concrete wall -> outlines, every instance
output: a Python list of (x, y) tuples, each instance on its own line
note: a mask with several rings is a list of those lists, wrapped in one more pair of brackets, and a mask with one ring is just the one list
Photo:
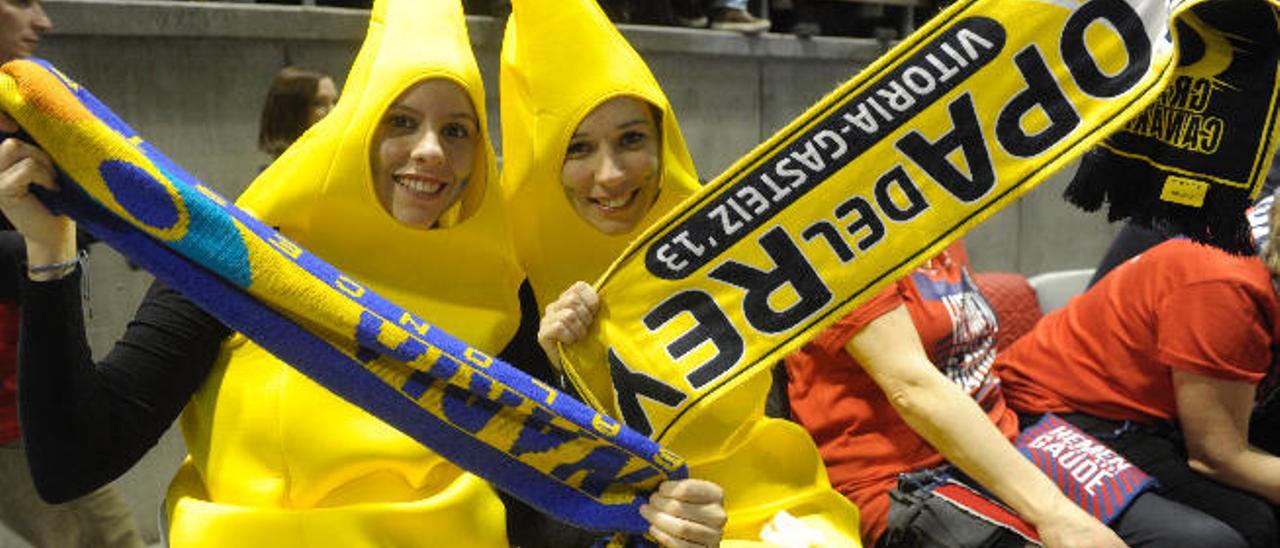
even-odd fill
[[(324, 69), (342, 79), (363, 35), (367, 14), (361, 11), (229, 3), (44, 1), (56, 26), (39, 53), (89, 88), (146, 137), (199, 178), (230, 197), (239, 193), (268, 159), (255, 149), (258, 113), (271, 75), (288, 62)], [(820, 38), (809, 40), (770, 35), (753, 38), (730, 33), (632, 26), (623, 30), (644, 55), (673, 102), (700, 172), (709, 179), (884, 51), (882, 44), (868, 40)], [(1064, 180), (1058, 177), (972, 232), (968, 239), (971, 257), (981, 270), (1015, 270), (1026, 274), (1093, 265), (1114, 232), (1098, 215), (1084, 215), (1058, 199)], [(118, 337), (150, 280), (146, 274), (130, 270), (122, 259), (107, 249), (95, 251), (91, 265), (93, 295), (90, 339), (96, 351), (103, 352)], [(182, 452), (181, 443), (171, 435), (145, 464), (121, 480), (150, 536), (154, 534), (159, 497)], [(501, 29), (486, 17), (471, 21), (471, 33), (488, 87), (492, 130), (498, 136), (497, 55)]]

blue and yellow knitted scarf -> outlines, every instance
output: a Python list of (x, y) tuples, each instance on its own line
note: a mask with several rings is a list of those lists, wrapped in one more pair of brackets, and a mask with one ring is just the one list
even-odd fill
[(453, 337), (371, 291), (227, 201), (159, 153), (88, 92), (46, 62), (20, 59), (0, 67), (0, 108), (11, 115), (64, 172), (59, 194), (40, 193), (47, 205), (72, 217), (102, 240), (321, 385), (375, 415), (451, 461), (563, 521), (591, 530), (642, 533), (649, 528), (637, 509), (661, 480), (684, 478), (688, 470), (681, 459), (635, 431)]

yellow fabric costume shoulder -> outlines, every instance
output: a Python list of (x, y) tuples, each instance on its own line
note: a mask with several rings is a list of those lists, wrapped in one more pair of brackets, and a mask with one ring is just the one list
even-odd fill
[[(515, 333), (519, 322), (518, 288), (523, 277), (516, 263), (502, 212), (495, 160), (486, 129), (484, 91), (458, 0), (377, 0), (366, 39), (350, 73), (338, 105), (257, 179), (237, 203), (359, 282), (485, 352), (497, 354)], [(492, 488), (361, 410), (334, 395), (238, 335), (228, 342), (216, 367), (184, 413), (182, 424), (191, 455), (172, 483), (168, 496), (171, 544), (176, 547), (281, 546), (506, 546), (504, 511)], [(429, 78), (446, 78), (465, 88), (477, 113), (483, 143), (462, 196), (433, 229), (410, 227), (395, 220), (377, 201), (370, 166), (374, 133), (387, 108), (410, 86)]]
[[(597, 279), (628, 243), (697, 189), (696, 175), (671, 106), (644, 62), (592, 0), (513, 0), (513, 14), (504, 39), (501, 63), (501, 96), (504, 162), (503, 186), (519, 255), (541, 306), (546, 306), (574, 281)], [(729, 520), (726, 530), (726, 545), (760, 542), (762, 530), (783, 510), (803, 521), (819, 546), (859, 546), (857, 509), (831, 487), (815, 445), (801, 426), (762, 416), (770, 376), (759, 375), (702, 412), (680, 438), (664, 442), (688, 460), (692, 477), (714, 481), (724, 487)], [(570, 139), (584, 117), (603, 102), (625, 94), (645, 100), (661, 111), (662, 176), (659, 199), (631, 234), (610, 237), (596, 230), (574, 212), (561, 185), (561, 171)], [(584, 376), (589, 392), (615, 416), (606, 365), (594, 364), (605, 372)]]

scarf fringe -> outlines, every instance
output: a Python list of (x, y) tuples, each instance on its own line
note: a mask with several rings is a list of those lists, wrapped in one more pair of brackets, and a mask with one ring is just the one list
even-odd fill
[(1247, 255), (1255, 252), (1244, 212), (1252, 202), (1248, 190), (1217, 184), (1210, 184), (1202, 207), (1193, 207), (1161, 200), (1160, 195), (1169, 173), (1140, 160), (1119, 155), (1098, 146), (1083, 157), (1078, 170), (1063, 194), (1067, 201), (1089, 212), (1096, 212), (1108, 203), (1107, 216), (1109, 222), (1123, 220), (1170, 235), (1181, 235), (1198, 242), (1217, 247), (1234, 254)]

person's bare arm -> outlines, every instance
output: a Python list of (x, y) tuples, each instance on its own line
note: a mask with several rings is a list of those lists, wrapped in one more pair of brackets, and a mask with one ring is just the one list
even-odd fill
[(1117, 547), (1125, 545), (1112, 531), (1075, 505), (1004, 437), (972, 398), (948, 379), (930, 362), (909, 315), (904, 307), (899, 307), (869, 323), (846, 343), (846, 351), (863, 366), (907, 424), (955, 465), (988, 489), (1036, 527), (1047, 547), (1101, 546)]
[(1219, 379), (1174, 368), (1172, 374), (1180, 425), (1183, 431), (1190, 467), (1215, 480), (1261, 496), (1275, 504), (1280, 503), (1280, 458), (1248, 445), (1248, 423), (1256, 388), (1248, 382)]

